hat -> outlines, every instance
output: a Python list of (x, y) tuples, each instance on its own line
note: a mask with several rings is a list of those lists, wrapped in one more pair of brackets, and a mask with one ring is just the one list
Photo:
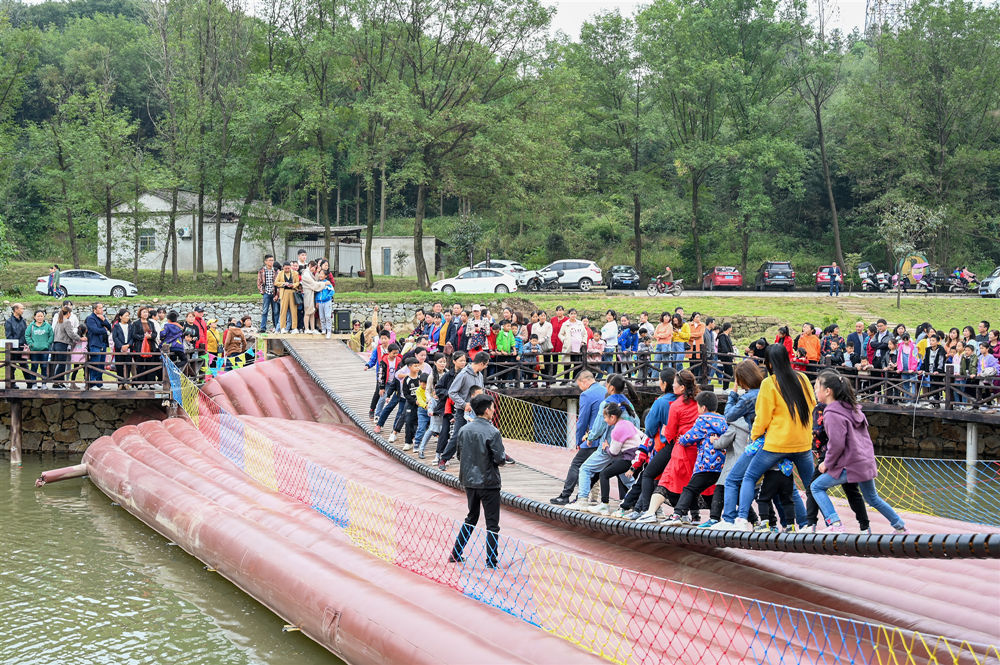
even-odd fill
[(208, 319), (207, 321), (207, 325), (210, 325), (214, 323), (217, 323), (217, 319), (213, 319), (215, 318), (211, 319)]
[(471, 311), (481, 311), (481, 308), (479, 304), (474, 304)]
[(203, 313), (205, 311), (203, 307), (199, 305), (200, 306), (196, 306), (194, 309), (195, 312)]

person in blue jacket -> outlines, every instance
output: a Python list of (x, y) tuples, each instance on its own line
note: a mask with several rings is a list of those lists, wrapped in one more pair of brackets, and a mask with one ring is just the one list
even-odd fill
[[(111, 323), (107, 321), (102, 304), (98, 303), (92, 306), (92, 314), (84, 321), (87, 329), (88, 353), (93, 354), (107, 353), (109, 334), (112, 329)], [(88, 379), (91, 389), (101, 389), (103, 373), (101, 368), (104, 364), (102, 359), (96, 356), (92, 356), (87, 358), (88, 368)]]
[(551, 499), (550, 503), (557, 505), (565, 505), (569, 503), (571, 495), (577, 484), (579, 475), (579, 468), (597, 449), (599, 441), (589, 441), (584, 438), (598, 414), (598, 408), (605, 398), (607, 394), (606, 388), (596, 381), (594, 376), (589, 370), (584, 370), (576, 377), (576, 383), (581, 392), (575, 434), (575, 439), (577, 451), (572, 460), (567, 474), (563, 489), (558, 496)]
[(624, 315), (621, 317), (620, 332), (618, 338), (618, 350), (621, 355), (620, 361), (621, 372), (627, 376), (631, 375), (633, 364), (631, 361), (638, 350), (639, 336), (638, 332), (639, 328), (638, 324), (630, 323), (628, 317)]

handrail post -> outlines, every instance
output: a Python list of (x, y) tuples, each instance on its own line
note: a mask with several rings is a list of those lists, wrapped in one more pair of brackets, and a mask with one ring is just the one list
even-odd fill
[(950, 411), (952, 408), (952, 391), (954, 367), (951, 363), (948, 363), (945, 368), (944, 379), (944, 409)]

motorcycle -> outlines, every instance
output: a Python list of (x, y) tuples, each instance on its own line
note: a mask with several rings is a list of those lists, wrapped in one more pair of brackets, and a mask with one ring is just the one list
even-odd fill
[(683, 290), (683, 279), (678, 279), (672, 282), (667, 282), (658, 278), (647, 285), (647, 295), (654, 296), (661, 294), (665, 294), (673, 296), (680, 296)]
[(974, 293), (978, 294), (979, 288), (979, 282), (973, 277), (969, 282), (964, 282), (959, 278), (953, 275), (948, 277), (947, 282), (947, 288), (950, 293)]
[(879, 291), (883, 292), (887, 292), (891, 289), (890, 276), (886, 271), (879, 271), (875, 276), (875, 280)]
[(564, 276), (564, 271), (559, 271), (547, 277), (537, 273), (528, 280), (525, 285), (528, 290), (534, 292), (553, 290), (562, 290), (562, 287), (558, 280)]

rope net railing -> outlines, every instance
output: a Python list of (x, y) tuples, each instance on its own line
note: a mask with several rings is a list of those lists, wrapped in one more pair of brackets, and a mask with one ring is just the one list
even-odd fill
[(650, 575), (501, 535), (498, 540), (499, 566), (488, 568), (486, 530), (472, 528), (462, 563), (448, 563), (447, 558), (464, 522), (429, 511), (344, 477), (280, 445), (221, 408), (173, 365), (167, 364), (173, 395), (194, 426), (221, 454), (261, 485), (313, 508), (343, 530), (351, 543), (376, 557), (498, 609), (614, 663), (625, 665), (651, 665), (655, 663), (797, 663), (862, 664), (991, 663), (1000, 660), (998, 648), (939, 636), (931, 637), (897, 628), (783, 606)]
[[(898, 509), (925, 515), (1000, 527), (1000, 461), (979, 461), (970, 466), (963, 460), (933, 459), (905, 457), (877, 456), (878, 474), (875, 480), (879, 495)], [(567, 447), (570, 420), (566, 412), (489, 390), (487, 391), (495, 399), (496, 415), (493, 421), (505, 438), (554, 446)], [(832, 496), (846, 498), (841, 487), (830, 491)]]

